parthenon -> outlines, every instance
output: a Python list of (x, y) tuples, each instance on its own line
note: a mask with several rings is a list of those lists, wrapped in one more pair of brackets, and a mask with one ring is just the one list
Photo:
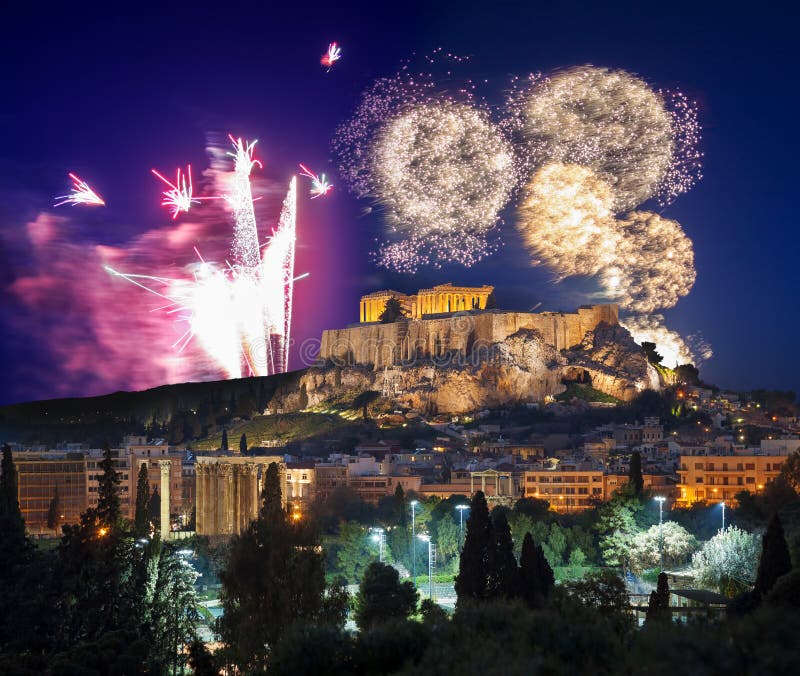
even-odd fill
[(403, 306), (409, 318), (419, 319), (425, 316), (482, 309), (486, 308), (488, 299), (495, 287), (486, 285), (479, 287), (455, 287), (450, 282), (427, 289), (420, 290), (413, 296), (390, 290), (377, 291), (363, 296), (360, 301), (359, 321), (363, 323), (378, 322), (388, 299), (395, 296)]

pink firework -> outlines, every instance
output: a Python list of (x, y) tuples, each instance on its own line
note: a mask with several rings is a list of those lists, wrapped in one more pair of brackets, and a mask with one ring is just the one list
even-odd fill
[(320, 63), (330, 71), (336, 61), (338, 61), (341, 57), (341, 49), (335, 41), (329, 44), (327, 52), (321, 57)]
[(320, 176), (315, 174), (302, 164), (300, 164), (301, 174), (306, 177), (311, 179), (312, 183), (311, 192), (311, 199), (315, 199), (318, 197), (327, 195), (332, 190), (334, 186), (328, 182), (324, 174)]
[(67, 195), (57, 197), (56, 200), (64, 200), (53, 205), (57, 207), (65, 204), (78, 205), (105, 206), (104, 200), (85, 182), (76, 175), (70, 172), (69, 175), (73, 182), (73, 187), (71, 192)]
[(182, 174), (180, 167), (176, 171), (176, 180), (174, 184), (167, 179), (155, 169), (151, 169), (152, 173), (170, 188), (163, 192), (164, 199), (160, 204), (171, 210), (173, 220), (175, 220), (180, 212), (188, 213), (191, 205), (194, 200), (192, 196), (193, 189), (191, 171), (191, 165), (188, 165), (186, 175)]

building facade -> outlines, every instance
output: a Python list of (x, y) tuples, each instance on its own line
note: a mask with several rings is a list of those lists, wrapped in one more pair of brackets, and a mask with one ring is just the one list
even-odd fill
[(680, 461), (677, 503), (682, 506), (688, 506), (694, 503), (718, 503), (724, 501), (735, 505), (735, 495), (742, 491), (757, 493), (763, 491), (766, 485), (780, 474), (786, 456), (757, 454), (743, 455), (682, 455)]
[(485, 285), (480, 287), (457, 287), (449, 283), (418, 291), (414, 296), (390, 290), (378, 291), (361, 297), (359, 309), (359, 323), (379, 322), (388, 300), (393, 297), (400, 302), (409, 318), (420, 320), (423, 316), (485, 309), (489, 298), (495, 287)]

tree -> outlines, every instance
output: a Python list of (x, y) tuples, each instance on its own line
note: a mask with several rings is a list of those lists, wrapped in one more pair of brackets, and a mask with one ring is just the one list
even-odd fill
[(373, 390), (366, 390), (357, 395), (353, 402), (352, 407), (354, 409), (361, 409), (363, 418), (365, 421), (370, 419), (369, 410), (369, 406), (381, 397), (381, 393)]
[(244, 532), (232, 539), (227, 566), (219, 573), (222, 584), (221, 600), (224, 613), (218, 623), (218, 631), (226, 647), (225, 654), (230, 663), (244, 673), (259, 673), (265, 670), (270, 653), (290, 625), (299, 622), (316, 622), (323, 616), (325, 586), (323, 556), (316, 531), (308, 519), (291, 523), (282, 507), (278, 466), (271, 462), (266, 473), (259, 516)]
[(656, 349), (656, 344), (652, 342), (644, 341), (641, 344), (642, 349), (647, 359), (651, 364), (656, 365), (660, 364), (663, 360), (663, 356), (658, 353)]
[(496, 298), (493, 290), (488, 294), (485, 306), (485, 309), (496, 309), (497, 307)]
[(629, 484), (632, 490), (632, 495), (636, 498), (640, 498), (643, 492), (644, 484), (642, 473), (641, 454), (638, 450), (631, 453), (629, 472)]
[(549, 595), (555, 583), (553, 571), (544, 555), (541, 545), (535, 544), (531, 533), (526, 533), (523, 540), (520, 561), (520, 596), (530, 608), (537, 608), (542, 606)]
[(387, 300), (383, 311), (379, 316), (379, 321), (382, 323), (391, 323), (399, 321), (407, 317), (407, 313), (400, 300), (393, 296)]
[(242, 433), (239, 444), (239, 453), (242, 455), (246, 455), (248, 451), (247, 439), (245, 433)]
[(150, 495), (148, 473), (148, 466), (146, 462), (142, 462), (139, 467), (137, 483), (134, 519), (134, 536), (137, 538), (145, 537), (149, 532), (150, 528), (149, 519), (149, 503)]
[(500, 512), (493, 520), (487, 555), (487, 582), (486, 593), (488, 598), (497, 599), (510, 599), (519, 595), (519, 571), (513, 550), (513, 544), (509, 525), (504, 512)]
[(800, 493), (800, 451), (796, 451), (789, 455), (782, 466), (780, 476), (795, 492)]
[(47, 515), (47, 525), (49, 529), (56, 530), (60, 521), (60, 516), (61, 506), (58, 485), (55, 485), (54, 494), (50, 502)]
[(223, 428), (220, 449), (225, 452), (229, 451), (228, 444), (227, 430)]
[(634, 537), (639, 531), (635, 518), (634, 505), (623, 497), (618, 496), (605, 504), (599, 509), (599, 518), (596, 527), (600, 535), (599, 543), (602, 556), (608, 565), (624, 567), (628, 564)]
[(699, 371), (693, 364), (685, 364), (683, 365), (679, 365), (674, 369), (676, 378), (680, 383), (688, 385), (699, 386), (701, 383), (699, 375)]
[(656, 590), (651, 591), (648, 604), (648, 608), (646, 616), (646, 623), (656, 622), (660, 622), (671, 619), (669, 603), (670, 592), (666, 573), (661, 572), (658, 577), (657, 586)]
[(160, 532), (161, 526), (161, 522), (160, 497), (158, 487), (154, 487), (148, 505), (148, 521), (155, 526), (155, 530)]
[(665, 564), (671, 566), (684, 564), (698, 547), (697, 539), (675, 521), (668, 521), (663, 523), (661, 527), (657, 524), (645, 531), (638, 533), (634, 536), (630, 546), (629, 557), (631, 568), (638, 571), (659, 566), (661, 559), (661, 536), (663, 532), (663, 548)]
[(362, 631), (369, 629), (383, 622), (395, 619), (406, 619), (415, 611), (418, 600), (418, 593), (411, 581), (400, 582), (398, 572), (394, 567), (374, 560), (366, 569), (354, 602), (354, 618), (357, 625)]
[(754, 589), (757, 594), (763, 597), (773, 588), (778, 578), (788, 573), (792, 568), (790, 556), (782, 525), (779, 516), (775, 513), (769, 523), (762, 540), (762, 549)]
[(109, 444), (106, 442), (103, 447), (104, 455), (100, 466), (102, 473), (98, 480), (98, 503), (96, 513), (99, 521), (107, 527), (115, 530), (120, 528), (122, 520), (120, 502), (118, 494), (118, 487), (121, 482), (120, 474), (114, 469), (114, 463)]
[(457, 554), (459, 542), (459, 528), (452, 516), (448, 514), (444, 516), (435, 523), (435, 533), (437, 557), (441, 555), (445, 560)]
[(617, 634), (623, 636), (629, 633), (634, 628), (634, 621), (629, 608), (629, 598), (624, 582), (616, 572), (609, 570), (590, 573), (583, 580), (565, 582), (562, 587), (583, 605), (596, 610), (602, 618), (612, 626)]
[(698, 583), (713, 587), (732, 596), (750, 587), (755, 579), (758, 554), (760, 546), (759, 538), (734, 526), (730, 526), (705, 542), (700, 550), (692, 556), (692, 570)]
[(356, 583), (361, 579), (364, 570), (374, 557), (374, 549), (369, 546), (366, 528), (357, 522), (351, 521), (342, 521), (339, 526), (337, 536), (333, 541), (334, 545), (328, 548), (331, 552), (336, 572), (340, 574), (350, 583)]
[(491, 534), (491, 524), (488, 508), (485, 497), (482, 491), (477, 491), (471, 501), (470, 515), (467, 521), (466, 534), (460, 559), (459, 572), (455, 582), (455, 589), (459, 604), (465, 601), (483, 600), (486, 596), (488, 568), (488, 553)]

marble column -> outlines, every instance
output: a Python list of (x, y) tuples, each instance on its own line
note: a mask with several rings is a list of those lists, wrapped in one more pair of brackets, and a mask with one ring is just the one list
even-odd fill
[(160, 501), (161, 537), (162, 541), (166, 541), (170, 539), (170, 484), (171, 460), (159, 460), (160, 472)]

